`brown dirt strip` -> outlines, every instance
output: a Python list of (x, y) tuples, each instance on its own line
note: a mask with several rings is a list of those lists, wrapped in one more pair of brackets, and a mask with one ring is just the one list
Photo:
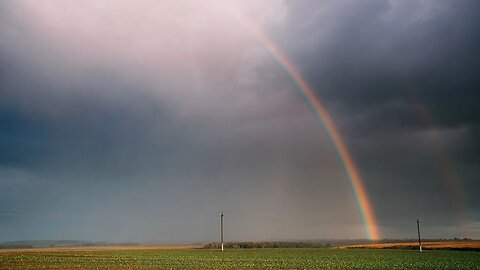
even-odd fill
[[(427, 249), (445, 249), (468, 250), (480, 250), (480, 241), (464, 241), (454, 242), (446, 241), (444, 242), (426, 242), (422, 243), (422, 248)], [(418, 242), (403, 242), (401, 243), (391, 243), (369, 244), (365, 244), (353, 245), (341, 246), (337, 248), (343, 248), (378, 249), (414, 249), (418, 248)]]

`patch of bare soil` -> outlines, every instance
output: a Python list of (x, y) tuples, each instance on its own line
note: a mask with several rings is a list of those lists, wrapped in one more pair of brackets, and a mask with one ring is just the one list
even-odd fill
[[(449, 250), (465, 250), (480, 251), (480, 241), (446, 241), (442, 242), (428, 242), (422, 243), (422, 248), (426, 250), (442, 249)], [(368, 244), (342, 246), (338, 248), (352, 248), (375, 249), (418, 249), (418, 242), (402, 242), (400, 243), (390, 243)]]

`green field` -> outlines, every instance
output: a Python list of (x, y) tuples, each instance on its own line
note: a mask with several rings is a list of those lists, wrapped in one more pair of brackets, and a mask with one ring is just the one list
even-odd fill
[(84, 251), (46, 251), (36, 252), (26, 251), (6, 253), (0, 253), (0, 269), (437, 269), (480, 269), (480, 252), (448, 251), (427, 251), (421, 254), (415, 251), (403, 250), (371, 250), (329, 249), (241, 249), (221, 251), (197, 249), (185, 250), (106, 250)]

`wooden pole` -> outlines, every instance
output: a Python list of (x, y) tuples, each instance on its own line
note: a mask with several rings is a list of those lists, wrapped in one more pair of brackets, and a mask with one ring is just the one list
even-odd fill
[(224, 244), (223, 233), (223, 210), (221, 213), (221, 249), (223, 252), (224, 248)]
[(418, 239), (419, 247), (419, 251), (422, 252), (421, 238), (420, 231), (419, 221), (417, 218), (417, 227)]

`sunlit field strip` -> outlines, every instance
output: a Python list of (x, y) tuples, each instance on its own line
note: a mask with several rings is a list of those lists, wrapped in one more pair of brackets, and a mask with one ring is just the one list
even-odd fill
[[(436, 242), (422, 242), (422, 248), (427, 249), (445, 249), (468, 250), (480, 250), (480, 241), (458, 241), (460, 242), (445, 241), (443, 242), (440, 241)], [(340, 247), (341, 248), (356, 248), (379, 249), (418, 249), (418, 242), (403, 242), (401, 243), (389, 243), (367, 244), (351, 245)]]

